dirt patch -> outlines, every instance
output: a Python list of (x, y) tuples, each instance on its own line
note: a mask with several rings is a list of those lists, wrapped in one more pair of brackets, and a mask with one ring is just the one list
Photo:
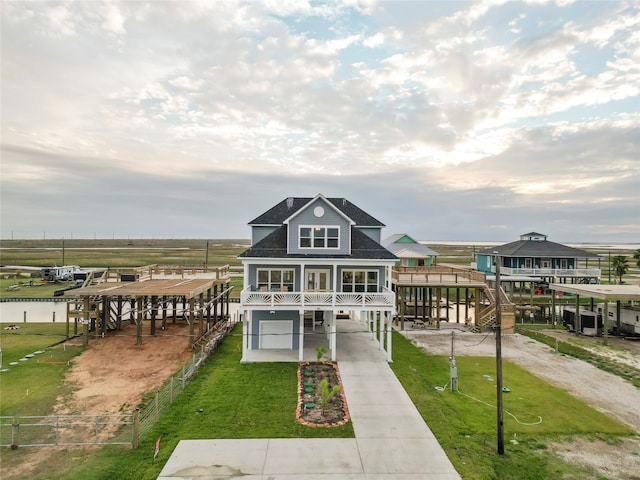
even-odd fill
[(576, 438), (570, 443), (553, 443), (548, 445), (569, 462), (590, 467), (598, 471), (604, 478), (620, 480), (640, 480), (640, 439), (634, 438), (625, 439), (618, 443), (612, 445), (601, 441), (590, 441), (584, 438)]
[(100, 414), (126, 412), (131, 412), (141, 400), (144, 393), (158, 389), (167, 378), (175, 372), (180, 366), (188, 361), (191, 354), (188, 341), (189, 325), (172, 325), (166, 330), (157, 331), (155, 336), (144, 336), (142, 345), (136, 345), (136, 326), (127, 325), (115, 335), (90, 340), (88, 348), (74, 360), (73, 365), (65, 377), (65, 383), (73, 385), (74, 391), (70, 397), (58, 399), (56, 414)]
[[(556, 353), (554, 349), (527, 337), (516, 334), (503, 336), (502, 345), (503, 358), (514, 362), (535, 375), (568, 392), (600, 411), (620, 421), (640, 434), (640, 416), (637, 409), (640, 404), (640, 390), (621, 378), (601, 370), (586, 362)], [(558, 444), (553, 448), (568, 461), (592, 466), (609, 479), (627, 480), (640, 478), (636, 472), (640, 471), (640, 438), (633, 438), (614, 445), (599, 441), (589, 441), (581, 439), (571, 443)], [(493, 334), (483, 335), (455, 330), (454, 346), (455, 356), (495, 356), (495, 338)], [(409, 330), (404, 333), (419, 346), (431, 354), (451, 355), (452, 329), (421, 331)], [(611, 346), (600, 345), (603, 340), (579, 337), (580, 342), (584, 341), (593, 352), (604, 351), (607, 357), (626, 358), (625, 364), (633, 366), (640, 360), (640, 345), (636, 342), (631, 342), (620, 339), (610, 339)], [(572, 340), (565, 331), (544, 330), (544, 334), (552, 333), (563, 341)]]

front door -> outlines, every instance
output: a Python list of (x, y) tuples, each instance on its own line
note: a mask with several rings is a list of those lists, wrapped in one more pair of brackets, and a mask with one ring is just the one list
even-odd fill
[(329, 291), (329, 279), (330, 273), (328, 269), (306, 269), (306, 278), (305, 291)]

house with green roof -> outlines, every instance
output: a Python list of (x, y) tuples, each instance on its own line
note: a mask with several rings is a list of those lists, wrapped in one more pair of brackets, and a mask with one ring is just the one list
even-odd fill
[(317, 327), (323, 333), (331, 359), (336, 361), (338, 348), (336, 321), (339, 314), (373, 322), (375, 330), (387, 333), (387, 353), (390, 361), (390, 325), (395, 309), (395, 295), (391, 288), (391, 271), (397, 260), (395, 255), (380, 244), (383, 223), (344, 198), (328, 198), (320, 194), (314, 197), (288, 197), (249, 222), (251, 229), (251, 247), (238, 256), (244, 267), (244, 286), (240, 300), (240, 310), (243, 320), (243, 362), (274, 358), (273, 352), (295, 353), (298, 360), (304, 360), (304, 350), (309, 338), (318, 339)]
[(398, 258), (398, 265), (405, 267), (429, 267), (434, 264), (438, 253), (425, 245), (415, 240), (406, 233), (395, 234), (383, 240), (381, 244)]

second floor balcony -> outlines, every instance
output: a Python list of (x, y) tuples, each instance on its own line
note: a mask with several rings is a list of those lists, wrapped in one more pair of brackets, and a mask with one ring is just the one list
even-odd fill
[[(519, 268), (501, 267), (500, 272), (503, 275), (520, 275), (540, 277), (565, 277), (569, 278), (574, 277), (595, 277), (599, 278), (601, 275), (601, 270), (597, 268), (532, 268), (521, 267)], [(495, 266), (491, 269), (495, 274)]]
[(379, 292), (345, 292), (323, 291), (303, 291), (299, 292), (279, 291), (257, 291), (250, 288), (242, 290), (240, 299), (242, 307), (256, 310), (282, 307), (303, 309), (331, 309), (348, 310), (352, 309), (361, 310), (381, 310), (392, 311), (395, 307), (395, 293), (383, 286)]

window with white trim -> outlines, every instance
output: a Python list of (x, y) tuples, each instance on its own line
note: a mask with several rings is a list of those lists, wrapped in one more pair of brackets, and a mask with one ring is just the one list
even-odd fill
[(257, 282), (258, 290), (265, 291), (294, 291), (294, 269), (257, 269)]
[(339, 248), (339, 226), (299, 226), (299, 248), (320, 249), (335, 249)]
[(374, 293), (378, 292), (378, 270), (372, 270), (360, 271), (358, 270), (342, 270), (342, 292), (367, 292)]

